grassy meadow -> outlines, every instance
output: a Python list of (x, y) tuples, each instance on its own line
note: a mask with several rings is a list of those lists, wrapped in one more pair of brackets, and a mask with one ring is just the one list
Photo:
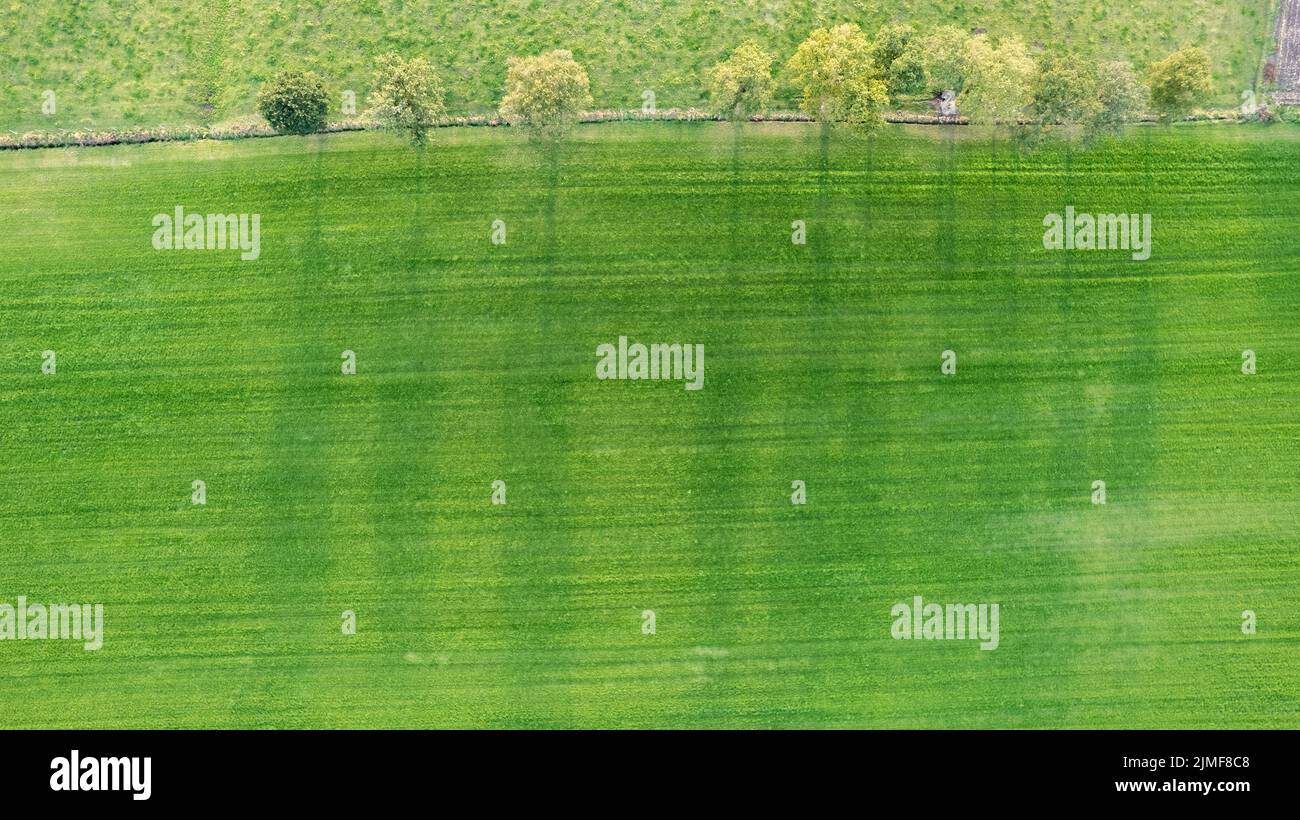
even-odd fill
[[(834, 141), (823, 155), (815, 126), (705, 124), (583, 126), (553, 164), (511, 130), (443, 129), (423, 153), (381, 133), (0, 154), (1, 428), (6, 467), (0, 480), (0, 584), (5, 600), (103, 602), (107, 634), (96, 653), (67, 641), (0, 641), (4, 677), (30, 694), (6, 702), (4, 727), (530, 727), (581, 726), (1154, 727), (1299, 726), (1299, 429), (1300, 143), (1291, 131), (1253, 126), (1146, 128), (1087, 150), (1058, 142), (1030, 150), (983, 130), (890, 128), (868, 141)], [(891, 640), (889, 608), (916, 595), (937, 602), (1000, 602), (1001, 645)], [(706, 384), (596, 381), (595, 346), (618, 339), (706, 344)], [(151, 218), (175, 207), (261, 214), (261, 258), (222, 251), (154, 251)], [(1065, 209), (1153, 214), (1153, 253), (1044, 251), (1042, 218)], [(807, 481), (808, 505), (790, 504), (791, 481)], [(1108, 504), (1089, 503), (1093, 480), (1107, 481)], [(341, 350), (357, 352), (357, 375), (340, 373)], [(207, 481), (207, 505), (191, 505), (192, 480)], [(508, 483), (507, 505), (488, 503), (495, 479)], [(357, 612), (357, 635), (341, 635), (341, 611)], [(958, 353), (957, 374), (940, 375), (943, 350)], [(1241, 374), (1242, 350), (1257, 352), (1258, 374)], [(1244, 609), (1258, 613), (1259, 634), (1242, 635)], [(791, 221), (806, 221), (807, 245), (791, 244)], [(57, 351), (57, 374), (40, 372), (45, 349)], [(657, 635), (641, 633), (645, 609), (657, 612)], [(488, 241), (496, 219), (506, 223), (506, 245)]]
[[(1265, 54), (1272, 50), (1272, 23), (1278, 0), (1133, 0), (1124, 4), (1090, 0), (846, 0), (659, 3), (648, 0), (583, 0), (559, 4), (532, 0), (493, 0), (471, 4), (413, 0), (315, 0), (270, 4), (253, 0), (105, 0), (78, 4), (0, 0), (0, 75), (0, 132), (222, 122), (252, 114), (257, 87), (283, 68), (317, 70), (334, 94), (354, 89), (361, 107), (372, 84), (375, 56), (388, 51), (426, 55), (437, 64), (448, 90), (447, 109), (454, 114), (494, 112), (501, 95), (508, 57), (566, 47), (587, 67), (597, 108), (640, 108), (644, 90), (654, 91), (659, 109), (706, 104), (705, 71), (748, 37), (776, 53), (782, 65), (813, 27), (854, 21), (873, 34), (882, 23), (907, 20), (922, 30), (945, 23), (1022, 35), (1028, 43), (1045, 48), (1067, 48), (1078, 55), (1129, 58), (1140, 68), (1185, 44), (1201, 45), (1213, 60), (1215, 104), (1236, 106), (1243, 90), (1253, 88)], [(779, 102), (792, 109), (799, 92), (783, 76)], [(45, 89), (57, 94), (57, 113), (46, 117), (41, 108)]]

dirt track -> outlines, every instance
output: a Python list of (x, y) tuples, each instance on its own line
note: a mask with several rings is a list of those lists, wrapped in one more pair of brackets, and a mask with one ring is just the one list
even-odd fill
[(1276, 26), (1276, 75), (1277, 91), (1275, 95), (1277, 102), (1287, 104), (1300, 104), (1300, 0), (1283, 0)]

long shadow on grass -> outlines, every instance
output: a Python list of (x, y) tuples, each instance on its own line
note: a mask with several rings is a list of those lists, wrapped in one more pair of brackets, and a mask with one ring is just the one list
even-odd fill
[[(377, 575), (383, 584), (383, 597), (375, 603), (374, 615), (386, 664), (397, 665), (401, 657), (405, 674), (388, 680), (391, 686), (417, 685), (431, 676), (427, 664), (446, 649), (434, 639), (448, 619), (445, 602), (438, 600), (440, 569), (446, 559), (446, 547), (433, 538), (441, 516), (439, 501), (446, 497), (432, 488), (439, 486), (447, 437), (441, 434), (442, 414), (436, 411), (447, 389), (439, 354), (443, 349), (447, 323), (428, 312), (430, 303), (436, 311), (444, 300), (425, 296), (446, 288), (443, 272), (436, 269), (429, 235), (432, 218), (427, 196), (441, 155), (435, 147), (412, 147), (412, 171), (406, 191), (410, 208), (400, 276), (382, 305), (383, 361), (379, 361), (380, 350), (373, 351), (371, 367), (386, 372), (373, 374), (369, 399), (376, 416), (372, 433), (377, 450), (368, 499)], [(424, 714), (416, 710), (404, 725), (423, 725)]]
[(533, 244), (542, 275), (526, 286), (534, 290), (513, 303), (522, 313), (512, 318), (507, 343), (517, 368), (508, 382), (502, 439), (510, 475), (509, 528), (500, 532), (500, 563), (511, 621), (507, 638), (509, 662), (502, 702), (496, 715), (503, 725), (522, 727), (573, 725), (566, 708), (572, 699), (558, 696), (546, 682), (558, 674), (571, 674), (578, 662), (571, 637), (577, 619), (592, 616), (577, 603), (582, 544), (577, 532), (586, 516), (582, 500), (586, 488), (578, 485), (571, 448), (572, 430), (581, 402), (571, 391), (584, 389), (564, 367), (567, 347), (572, 344), (571, 310), (566, 297), (563, 240), (559, 223), (559, 202), (563, 189), (564, 167), (574, 146), (554, 143), (531, 145), (543, 235), (522, 240)]
[[(266, 451), (269, 455), (262, 490), (266, 503), (263, 568), (266, 633), (255, 652), (272, 656), (272, 664), (283, 664), (300, 655), (311, 641), (301, 614), (306, 603), (318, 600), (332, 561), (329, 548), (327, 514), (330, 508), (326, 453), (334, 437), (330, 416), (320, 404), (321, 380), (326, 363), (321, 361), (318, 319), (321, 315), (318, 279), (326, 264), (321, 235), (321, 205), (324, 183), (324, 155), (317, 137), (311, 138), (308, 222), (301, 238), (299, 274), (289, 295), (288, 320), (281, 328), (283, 357), (279, 363), (277, 383), (281, 386), (272, 413), (272, 426)], [(263, 667), (254, 669), (253, 690), (243, 697), (275, 703), (260, 705), (278, 716), (276, 726), (305, 725), (311, 721), (312, 701), (304, 687), (289, 674), (275, 674)]]

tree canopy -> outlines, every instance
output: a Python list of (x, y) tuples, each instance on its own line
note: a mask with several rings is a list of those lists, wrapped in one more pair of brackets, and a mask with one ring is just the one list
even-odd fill
[(444, 90), (431, 63), (424, 56), (406, 59), (394, 54), (385, 54), (376, 61), (376, 85), (369, 97), (370, 115), (386, 128), (407, 132), (413, 145), (423, 145), (427, 140), (427, 132), (436, 125), (443, 113)]
[(920, 52), (920, 45), (914, 29), (910, 24), (890, 23), (881, 27), (871, 47), (872, 59), (886, 84), (887, 92), (892, 100), (903, 96), (922, 94), (926, 89), (926, 77), (924, 61)]
[(801, 108), (823, 123), (843, 124), (869, 131), (882, 122), (882, 114), (888, 103), (887, 87), (871, 57), (870, 43), (856, 24), (841, 24), (830, 28), (817, 28), (799, 46), (787, 65), (788, 70), (802, 90)]
[(1185, 47), (1150, 65), (1148, 72), (1152, 105), (1162, 114), (1170, 116), (1188, 113), (1193, 105), (1210, 93), (1212, 86), (1210, 60), (1207, 53), (1199, 47)]
[(1097, 68), (1094, 63), (1065, 55), (1051, 54), (1041, 58), (1031, 84), (1031, 111), (1033, 118), (1049, 129), (1056, 124), (1079, 124), (1093, 122), (1102, 109)]
[(918, 52), (926, 73), (926, 81), (933, 92), (951, 91), (955, 94), (960, 93), (964, 84), (966, 70), (965, 55), (966, 45), (971, 39), (970, 34), (959, 27), (947, 25), (935, 29), (920, 39)]
[(971, 122), (991, 124), (998, 123), (1017, 124), (1031, 101), (1032, 86), (1037, 66), (1020, 37), (1004, 37), (995, 46), (986, 36), (970, 37), (963, 50), (964, 83), (958, 106)]
[(1095, 128), (1106, 129), (1114, 128), (1141, 115), (1149, 105), (1149, 93), (1136, 74), (1131, 63), (1126, 60), (1101, 62), (1097, 64), (1097, 83), (1100, 105), (1092, 124)]
[(747, 41), (732, 51), (728, 58), (714, 66), (710, 73), (710, 99), (716, 114), (732, 119), (743, 119), (766, 110), (771, 101), (774, 85), (770, 68), (776, 57), (762, 49), (754, 41)]
[(507, 65), (506, 92), (499, 107), (501, 115), (516, 125), (526, 129), (533, 140), (555, 142), (565, 137), (577, 122), (582, 111), (592, 104), (587, 73), (581, 65), (574, 61), (572, 53), (566, 50), (555, 50), (536, 56), (510, 58)]
[(328, 107), (328, 98), (321, 80), (314, 73), (298, 71), (284, 71), (262, 86), (257, 98), (257, 110), (277, 132), (293, 134), (306, 134), (322, 130), (325, 126)]

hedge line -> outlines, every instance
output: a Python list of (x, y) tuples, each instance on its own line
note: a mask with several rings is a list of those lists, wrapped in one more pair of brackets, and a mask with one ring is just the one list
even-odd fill
[[(181, 142), (205, 139), (216, 140), (233, 140), (278, 136), (277, 132), (259, 119), (221, 126), (184, 126), (103, 130), (79, 130), (24, 133), (20, 135), (0, 132), (0, 150), (10, 150), (63, 147), (90, 147), (123, 144), (140, 144), (156, 142)], [(579, 120), (584, 123), (599, 123), (625, 121), (721, 121), (723, 117), (695, 108), (670, 108), (651, 112), (636, 110), (598, 110), (584, 113)], [(965, 117), (950, 117), (896, 111), (885, 114), (884, 121), (899, 124), (968, 124)], [(437, 127), (507, 127), (509, 123), (494, 114), (445, 118)], [(348, 119), (330, 123), (320, 133), (378, 130), (378, 123), (363, 119)], [(801, 112), (778, 112), (750, 117), (751, 122), (811, 122), (813, 117)], [(1186, 121), (1239, 121), (1245, 119), (1236, 111), (1196, 112), (1186, 117)], [(1141, 121), (1154, 122), (1159, 118), (1148, 116)]]

